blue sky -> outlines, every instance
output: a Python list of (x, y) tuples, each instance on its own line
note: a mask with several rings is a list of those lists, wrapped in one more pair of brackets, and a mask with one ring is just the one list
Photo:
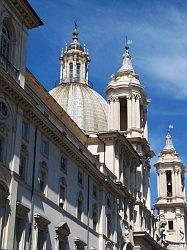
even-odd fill
[[(130, 50), (133, 60), (133, 64), (134, 68), (140, 77), (141, 83), (145, 86), (148, 96), (151, 100), (149, 107), (149, 133), (151, 146), (157, 155), (165, 144), (165, 138), (168, 122), (174, 125), (172, 132), (175, 147), (179, 153), (184, 163), (187, 163), (187, 78), (187, 34), (186, 30), (187, 18), (187, 2), (184, 0), (113, 0), (89, 0), (85, 1), (77, 0), (31, 0), (29, 1), (43, 21), (45, 26), (29, 31), (27, 58), (27, 66), (44, 86), (48, 90), (52, 89), (59, 78), (59, 56), (62, 47), (65, 47), (65, 43), (72, 40), (73, 21), (77, 18), (79, 27), (79, 41), (88, 48), (91, 59), (89, 74), (90, 80), (93, 84), (95, 90), (105, 97), (103, 91), (110, 79), (110, 76), (122, 65), (122, 56), (124, 48), (124, 43), (126, 34), (133, 41)], [(152, 191), (156, 188), (156, 178), (154, 168), (152, 165), (151, 175)], [(151, 201), (155, 202), (155, 191)], [(152, 161), (153, 165), (156, 160), (156, 156)]]

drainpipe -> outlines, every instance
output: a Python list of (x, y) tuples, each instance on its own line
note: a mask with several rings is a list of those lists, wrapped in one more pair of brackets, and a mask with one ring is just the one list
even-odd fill
[(37, 138), (37, 134), (38, 128), (36, 125), (35, 129), (34, 146), (34, 151), (33, 164), (32, 181), (31, 198), (31, 211), (29, 227), (29, 248), (27, 249), (31, 250), (32, 246), (32, 233), (33, 221), (34, 205), (34, 192), (35, 186), (34, 188), (35, 180), (35, 174), (36, 170), (35, 172), (36, 166), (36, 154)]
[(89, 250), (89, 225), (90, 219), (89, 221), (90, 213), (90, 177), (88, 174), (88, 182), (87, 197), (87, 250)]

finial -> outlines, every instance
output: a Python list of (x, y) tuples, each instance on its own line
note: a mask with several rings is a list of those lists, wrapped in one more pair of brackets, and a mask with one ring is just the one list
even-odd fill
[(63, 55), (64, 51), (63, 47), (61, 50), (61, 55)]
[(166, 138), (166, 144), (163, 151), (175, 151), (175, 149), (172, 141), (171, 130), (173, 127), (173, 125), (169, 124), (168, 127)]
[(65, 46), (66, 52), (67, 50), (67, 44), (66, 42)]
[(74, 20), (74, 24), (73, 37), (73, 42), (76, 43), (78, 42), (78, 33), (79, 35), (78, 29), (77, 20)]
[(86, 45), (84, 43), (84, 53), (86, 50)]
[(134, 71), (131, 60), (131, 56), (129, 52), (129, 45), (132, 44), (132, 40), (129, 40), (126, 35), (125, 42), (125, 53), (123, 55), (123, 64), (121, 68), (120, 67), (119, 71), (127, 71), (134, 72)]

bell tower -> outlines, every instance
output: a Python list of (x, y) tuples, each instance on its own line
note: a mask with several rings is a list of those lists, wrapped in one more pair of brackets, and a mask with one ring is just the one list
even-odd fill
[(186, 249), (187, 232), (186, 223), (185, 223), (187, 212), (185, 200), (185, 179), (184, 175), (185, 171), (185, 168), (179, 156), (174, 147), (170, 130), (168, 130), (166, 137), (166, 144), (164, 148), (161, 152), (158, 160), (155, 165), (157, 172), (157, 184), (158, 196), (156, 206), (158, 210), (159, 218), (160, 223), (165, 223), (165, 240), (168, 245), (168, 249)]
[(149, 101), (143, 86), (140, 82), (138, 74), (135, 71), (132, 64), (132, 59), (129, 50), (128, 40), (125, 46), (122, 65), (118, 71), (111, 76), (111, 80), (105, 90), (108, 100), (108, 129), (118, 131), (126, 136), (134, 148), (138, 153), (141, 159), (142, 164), (136, 169), (135, 178), (136, 178), (135, 191), (135, 202), (133, 204), (136, 216), (134, 216), (134, 231), (146, 231), (151, 234), (151, 222), (146, 218), (147, 214), (151, 214), (150, 183), (150, 159), (153, 155), (153, 152), (150, 147), (148, 140), (147, 117), (147, 108)]
[(125, 132), (129, 138), (138, 137), (144, 138), (148, 141), (147, 120), (147, 108), (148, 100), (145, 93), (144, 88), (141, 84), (139, 80), (139, 76), (135, 72), (132, 65), (131, 56), (129, 52), (129, 47), (126, 42), (125, 51), (123, 58), (123, 63), (120, 69), (115, 73), (111, 76), (111, 80), (105, 90), (108, 97), (108, 109), (109, 113), (108, 118), (108, 126), (109, 130), (116, 130)]

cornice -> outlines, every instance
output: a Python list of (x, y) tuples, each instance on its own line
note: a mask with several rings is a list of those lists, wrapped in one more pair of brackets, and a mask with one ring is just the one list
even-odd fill
[(32, 7), (27, 0), (8, 0), (6, 1), (8, 5), (13, 7), (28, 29), (31, 29), (39, 26), (44, 24), (43, 23), (42, 20), (41, 20)]
[(136, 159), (136, 162), (140, 164), (141, 164), (139, 155), (138, 154), (135, 149), (134, 149), (129, 141), (124, 135), (120, 134), (120, 132), (116, 131), (108, 131), (110, 132), (99, 133), (97, 134), (99, 139), (100, 139), (105, 142), (109, 140), (112, 140), (121, 143), (121, 145), (125, 146), (132, 155), (133, 159)]
[[(85, 148), (83, 144), (82, 147), (83, 149), (79, 148), (70, 141), (65, 134), (56, 127), (41, 111), (36, 108), (36, 103), (34, 99), (16, 82), (10, 77), (9, 81), (4, 80), (0, 76), (0, 89), (5, 93), (17, 104), (22, 108), (24, 112), (36, 126), (38, 126), (41, 131), (53, 142), (58, 145), (61, 149), (66, 151), (66, 153), (70, 155), (72, 159), (74, 159), (77, 163), (79, 165), (89, 174), (100, 182), (114, 193), (117, 195), (124, 196), (123, 192), (120, 189), (114, 182), (109, 179), (106, 179), (106, 176), (98, 169), (96, 165), (97, 161), (87, 148)], [(84, 153), (83, 155), (83, 150), (87, 152), (84, 152), (90, 157), (92, 157), (93, 163)]]

